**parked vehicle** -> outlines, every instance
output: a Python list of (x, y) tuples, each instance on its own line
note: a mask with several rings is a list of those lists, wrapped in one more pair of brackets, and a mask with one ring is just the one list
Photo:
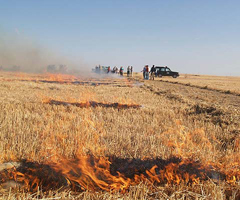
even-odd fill
[(178, 72), (171, 71), (171, 69), (166, 66), (167, 67), (155, 66), (155, 71), (156, 69), (155, 74), (156, 77), (169, 76), (173, 76), (171, 77), (176, 78), (180, 75), (179, 74)]

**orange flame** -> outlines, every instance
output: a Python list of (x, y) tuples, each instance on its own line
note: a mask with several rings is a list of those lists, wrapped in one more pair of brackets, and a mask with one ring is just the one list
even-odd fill
[(239, 171), (222, 172), (217, 165), (213, 166), (204, 166), (197, 162), (189, 160), (183, 160), (175, 158), (167, 160), (158, 159), (154, 160), (139, 160), (135, 161), (129, 159), (123, 160), (112, 157), (77, 156), (75, 159), (61, 159), (57, 162), (50, 162), (47, 164), (40, 164), (32, 162), (23, 162), (21, 166), (17, 169), (0, 173), (0, 183), (9, 180), (14, 180), (25, 185), (25, 188), (29, 191), (35, 192), (39, 187), (44, 190), (57, 189), (61, 187), (69, 187), (74, 191), (82, 191), (86, 190), (95, 191), (99, 190), (110, 191), (120, 191), (123, 193), (127, 191), (129, 187), (144, 182), (151, 186), (153, 184), (178, 184), (182, 183), (189, 184), (197, 184), (210, 178), (224, 180), (230, 184), (236, 184), (240, 179), (240, 175)]

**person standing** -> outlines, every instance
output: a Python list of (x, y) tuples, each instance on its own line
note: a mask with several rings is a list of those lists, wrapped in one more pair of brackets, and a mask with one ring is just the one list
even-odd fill
[(145, 79), (146, 66), (145, 65), (142, 71), (143, 73), (143, 79)]
[(121, 65), (120, 71), (120, 75), (123, 76), (123, 70), (124, 70), (122, 66)]
[(153, 80), (154, 80), (156, 70), (154, 65), (153, 65), (150, 71), (150, 79)]
[(116, 73), (116, 66), (114, 66), (112, 72), (112, 73)]
[(128, 66), (127, 69), (127, 77), (131, 76), (130, 75), (130, 66)]
[(145, 70), (145, 79), (148, 80), (149, 80), (149, 69), (148, 65), (146, 65)]
[(133, 66), (131, 66), (130, 69), (131, 77), (133, 77)]

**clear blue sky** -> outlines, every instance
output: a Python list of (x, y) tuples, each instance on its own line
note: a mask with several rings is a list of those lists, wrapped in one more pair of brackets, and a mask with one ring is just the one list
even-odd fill
[(136, 71), (140, 71), (144, 64), (166, 65), (173, 69), (182, 73), (192, 73), (226, 75), (240, 75), (240, 14), (239, 10), (240, 6), (240, 1), (234, 0), (230, 1), (222, 0), (129, 0), (41, 0), (38, 1), (34, 0), (0, 0), (0, 29), (4, 30), (12, 34), (22, 35), (45, 47), (57, 52), (73, 60), (80, 60), (90, 68), (98, 64), (116, 66), (124, 65), (125, 70), (127, 65), (132, 65)]

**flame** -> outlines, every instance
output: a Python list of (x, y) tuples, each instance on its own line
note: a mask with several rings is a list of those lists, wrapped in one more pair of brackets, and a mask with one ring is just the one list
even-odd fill
[[(217, 165), (208, 166), (204, 166), (197, 162), (190, 160), (170, 160), (161, 160), (161, 159), (153, 161), (147, 160), (141, 160), (142, 166), (137, 165), (135, 162), (127, 159), (125, 165), (128, 164), (128, 169), (122, 169), (114, 157), (98, 157), (90, 155), (81, 156), (79, 155), (74, 159), (68, 159), (60, 158), (58, 162), (52, 161), (45, 164), (41, 164), (25, 160), (19, 168), (12, 170), (5, 171), (0, 173), (0, 184), (8, 180), (15, 180), (16, 182), (24, 184), (24, 188), (29, 191), (33, 192), (37, 191), (39, 187), (45, 191), (47, 190), (58, 189), (62, 187), (69, 188), (73, 191), (82, 191), (86, 190), (95, 191), (101, 190), (108, 191), (120, 191), (123, 193), (127, 192), (130, 186), (134, 186), (143, 182), (149, 185), (149, 186), (154, 185), (166, 184), (170, 185), (183, 183), (186, 184), (198, 184), (206, 180), (214, 174), (217, 174), (218, 179), (225, 180), (229, 184), (237, 184), (240, 180), (240, 173), (236, 171), (231, 170), (227, 172), (223, 172)], [(147, 166), (151, 162), (156, 164), (151, 167)], [(140, 167), (147, 168), (144, 172)]]
[(53, 74), (47, 73), (45, 76), (45, 80), (51, 82), (66, 83), (71, 83), (79, 79), (75, 76), (67, 74)]
[[(240, 179), (240, 161), (239, 148), (240, 138), (236, 138), (233, 149), (234, 153), (222, 156), (222, 160), (218, 160), (209, 162), (212, 158), (203, 157), (205, 151), (211, 151), (213, 156), (220, 154), (215, 149), (213, 143), (219, 144), (221, 143), (214, 135), (210, 136), (205, 133), (204, 129), (198, 129), (190, 131), (182, 125), (181, 120), (176, 120), (176, 124), (177, 128), (171, 129), (163, 133), (159, 134), (156, 138), (162, 142), (163, 146), (168, 148), (171, 156), (168, 160), (157, 158), (151, 160), (147, 159), (130, 159), (116, 158), (112, 156), (99, 156), (104, 154), (104, 147), (96, 145), (99, 140), (105, 133), (102, 125), (92, 120), (90, 109), (81, 109), (87, 110), (80, 126), (92, 131), (90, 136), (83, 136), (85, 132), (81, 135), (72, 136), (76, 142), (77, 146), (74, 156), (62, 157), (60, 151), (62, 147), (67, 146), (68, 133), (63, 132), (51, 134), (52, 127), (51, 123), (47, 124), (45, 128), (41, 134), (41, 138), (44, 142), (40, 155), (47, 158), (40, 163), (29, 160), (25, 161), (21, 161), (21, 166), (16, 168), (5, 170), (0, 172), (0, 184), (12, 180), (23, 184), (26, 191), (36, 192), (39, 188), (45, 191), (62, 188), (69, 188), (73, 191), (82, 191), (86, 190), (95, 191), (101, 190), (108, 191), (116, 191), (127, 192), (130, 186), (138, 185), (143, 182), (150, 186), (155, 185), (160, 185), (199, 184), (209, 179), (220, 181), (221, 180), (231, 185), (239, 185)], [(115, 103), (96, 101), (91, 94), (87, 94), (85, 99), (83, 98), (79, 100), (74, 98), (64, 99), (54, 99), (46, 96), (42, 98), (42, 102), (46, 104), (67, 106), (69, 105), (84, 108), (95, 107), (118, 108), (140, 108), (140, 105), (125, 99), (119, 98)], [(54, 74), (36, 75), (32, 79), (20, 73), (18, 77), (21, 80), (46, 81), (61, 83), (71, 83), (79, 79), (75, 76)], [(63, 127), (66, 126), (66, 121), (71, 121), (71, 117), (70, 120), (60, 120), (56, 123)], [(90, 155), (83, 151), (84, 148), (94, 153)], [(17, 156), (13, 155), (9, 157), (15, 161)], [(33, 153), (26, 157), (34, 157)], [(198, 153), (200, 148), (202, 154)], [(3, 155), (3, 160), (6, 160)]]
[(89, 78), (81, 76), (77, 76), (69, 74), (59, 74), (55, 73), (53, 74), (49, 73), (37, 74), (32, 74), (20, 72), (0, 72), (5, 76), (1, 79), (4, 81), (24, 81), (41, 82), (48, 83), (69, 84), (74, 84), (83, 85), (87, 84), (92, 86), (107, 85), (111, 85), (119, 87), (133, 87), (133, 83), (132, 81), (125, 78), (124, 78), (119, 79), (111, 77), (103, 78), (96, 79), (98, 78)]
[(114, 108), (122, 109), (131, 108), (139, 108), (142, 106), (134, 103), (126, 104), (128, 103), (109, 103), (93, 101), (88, 101), (86, 100), (82, 102), (74, 102), (74, 100), (67, 101), (55, 100), (49, 97), (43, 96), (42, 99), (42, 103), (54, 105), (60, 105), (67, 106), (71, 105), (82, 108), (97, 107)]

